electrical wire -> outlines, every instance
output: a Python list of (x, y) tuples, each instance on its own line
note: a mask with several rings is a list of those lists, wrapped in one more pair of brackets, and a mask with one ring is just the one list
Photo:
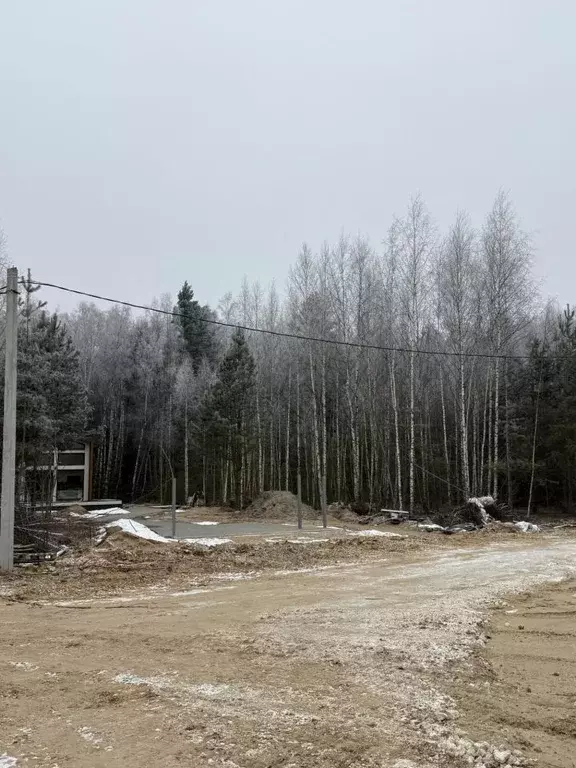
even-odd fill
[[(281, 331), (253, 327), (241, 324), (205, 318), (198, 318), (204, 323), (221, 327), (243, 330), (247, 332), (264, 334), (276, 337), (361, 349), (374, 350), (384, 352), (404, 353), (430, 356), (461, 357), (495, 360), (528, 360), (532, 359), (530, 355), (507, 355), (503, 354), (467, 352), (462, 354), (455, 352), (414, 348), (387, 346), (309, 336)], [(62, 291), (76, 295), (132, 308), (174, 317), (186, 318), (190, 316), (180, 312), (167, 310), (109, 297), (64, 286), (34, 279), (33, 284)], [(549, 359), (566, 360), (571, 359), (564, 357), (555, 357)]]

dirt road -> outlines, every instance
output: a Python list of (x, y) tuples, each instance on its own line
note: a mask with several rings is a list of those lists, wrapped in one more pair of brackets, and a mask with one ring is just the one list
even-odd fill
[(576, 542), (549, 539), (536, 544), (524, 537), (520, 542), (431, 555), (418, 561), (332, 566), (300, 573), (281, 572), (253, 579), (230, 575), (203, 588), (162, 594), (149, 588), (129, 597), (44, 603), (0, 602), (0, 756), (0, 765), (70, 768), (212, 766), (226, 768), (390, 767), (524, 764), (502, 730), (480, 746), (460, 730), (457, 702), (446, 692), (473, 670), (469, 654), (482, 642), (481, 623), (485, 607), (499, 597), (576, 574)]

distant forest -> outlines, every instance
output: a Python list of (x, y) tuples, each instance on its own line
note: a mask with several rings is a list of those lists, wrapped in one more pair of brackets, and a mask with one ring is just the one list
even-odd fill
[[(24, 467), (40, 463), (43, 452), (89, 435), (96, 447), (94, 494), (99, 497), (168, 502), (172, 474), (178, 476), (180, 503), (197, 491), (209, 502), (244, 506), (266, 489), (296, 490), (300, 475), (303, 500), (319, 508), (334, 501), (415, 510), (433, 510), (475, 495), (491, 494), (512, 506), (574, 508), (576, 485), (576, 322), (573, 310), (541, 302), (531, 269), (533, 247), (506, 193), (499, 193), (480, 230), (474, 229), (466, 213), (459, 212), (448, 232), (438, 232), (422, 198), (411, 199), (403, 217), (393, 219), (385, 242), (375, 248), (364, 237), (343, 237), (314, 251), (305, 243), (292, 266), (285, 292), (245, 281), (236, 295), (227, 294), (216, 308), (200, 305), (193, 295), (205, 287), (195, 280), (196, 264), (191, 256), (190, 277), (174, 299), (165, 296), (155, 305), (175, 316), (83, 303), (66, 316), (50, 313), (30, 275), (21, 290), (18, 416), (19, 484), (26, 484)], [(210, 324), (214, 320), (345, 344), (285, 338)]]

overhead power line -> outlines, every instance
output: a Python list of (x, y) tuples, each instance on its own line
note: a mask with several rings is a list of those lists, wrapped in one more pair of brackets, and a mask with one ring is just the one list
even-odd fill
[[(203, 323), (233, 329), (239, 329), (247, 332), (265, 334), (271, 336), (338, 346), (387, 352), (412, 353), (420, 355), (454, 357), (461, 357), (460, 353), (447, 351), (402, 347), (386, 346), (366, 343), (323, 338), (261, 328), (257, 328), (237, 323), (228, 322), (205, 318), (199, 318)], [(113, 298), (34, 279), (32, 284), (55, 289), (81, 296), (127, 307), (174, 317), (189, 318), (187, 314)], [(509, 360), (528, 360), (532, 358), (528, 355), (513, 355), (466, 352), (461, 355), (470, 358)], [(561, 357), (554, 357), (558, 360), (569, 359)]]

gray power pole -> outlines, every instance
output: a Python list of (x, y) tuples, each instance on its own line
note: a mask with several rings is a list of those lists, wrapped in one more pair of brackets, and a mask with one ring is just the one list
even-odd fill
[(177, 483), (176, 478), (174, 475), (172, 478), (172, 510), (171, 508), (172, 516), (172, 538), (176, 539), (176, 503)]
[(17, 382), (17, 354), (18, 272), (15, 267), (7, 269), (5, 367), (2, 472), (2, 482), (0, 506), (0, 569), (13, 570), (15, 489), (16, 441), (16, 404)]

